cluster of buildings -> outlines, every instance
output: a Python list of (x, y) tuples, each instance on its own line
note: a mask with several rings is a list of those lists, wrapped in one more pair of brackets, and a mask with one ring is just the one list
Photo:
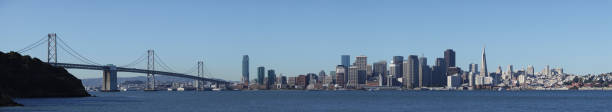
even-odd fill
[[(521, 68), (517, 70), (512, 65), (508, 65), (505, 72), (500, 65), (494, 73), (488, 70), (485, 50), (483, 47), (482, 54), (482, 59), (480, 64), (469, 64), (469, 68), (465, 70), (456, 65), (455, 52), (451, 49), (445, 50), (443, 58), (435, 58), (435, 63), (432, 65), (428, 64), (427, 57), (414, 55), (405, 56), (393, 56), (390, 62), (384, 61), (380, 61), (369, 64), (367, 60), (368, 56), (356, 56), (355, 61), (351, 63), (351, 55), (341, 55), (340, 64), (336, 66), (334, 71), (304, 74), (293, 77), (289, 77), (282, 75), (277, 75), (274, 69), (267, 69), (264, 67), (257, 67), (257, 77), (251, 83), (249, 75), (249, 59), (248, 55), (243, 55), (242, 77), (241, 84), (237, 85), (238, 89), (289, 89), (312, 90), (334, 90), (357, 89), (387, 89), (420, 90), (471, 90), (478, 89), (511, 90), (568, 89), (568, 85), (576, 83), (569, 83), (579, 76), (564, 73), (562, 68), (551, 68), (547, 65), (542, 71), (536, 73), (534, 67), (530, 65), (526, 68)], [(610, 81), (611, 74), (606, 76), (594, 77), (592, 76), (588, 79), (601, 79), (605, 81)]]

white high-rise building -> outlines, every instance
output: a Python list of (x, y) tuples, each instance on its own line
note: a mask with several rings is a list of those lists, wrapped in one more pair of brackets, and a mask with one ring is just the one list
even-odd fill
[(532, 65), (528, 65), (526, 73), (528, 75), (534, 75), (534, 67)]
[(358, 87), (358, 75), (359, 67), (357, 66), (353, 66), (349, 67), (349, 74), (347, 87), (351, 87), (355, 88)]
[(513, 66), (512, 65), (508, 65), (508, 67), (507, 72), (503, 73), (502, 75), (502, 79), (505, 80), (510, 80), (512, 78), (513, 70)]
[(475, 79), (477, 75), (475, 72), (469, 72), (468, 79), (468, 85), (471, 87), (475, 86)]
[(455, 75), (447, 76), (447, 88), (452, 89), (458, 88), (461, 84), (462, 81), (461, 80), (460, 76), (457, 74), (453, 74)]
[(518, 78), (519, 85), (524, 85), (526, 82), (526, 76), (524, 75), (519, 75)]
[(548, 75), (546, 76), (552, 75), (550, 71), (549, 65), (546, 65), (544, 72), (545, 72), (544, 75)]

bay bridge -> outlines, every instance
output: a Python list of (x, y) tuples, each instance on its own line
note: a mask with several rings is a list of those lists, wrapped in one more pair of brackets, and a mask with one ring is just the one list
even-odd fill
[[(221, 79), (217, 79), (210, 77), (206, 77), (204, 71), (204, 65), (203, 61), (197, 61), (197, 67), (190, 70), (192, 72), (182, 73), (177, 73), (172, 69), (156, 54), (154, 50), (148, 50), (141, 56), (134, 61), (122, 66), (116, 66), (112, 64), (103, 65), (90, 60), (73, 49), (54, 33), (50, 33), (45, 37), (17, 51), (19, 53), (23, 53), (46, 43), (47, 45), (47, 63), (56, 67), (62, 67), (68, 69), (100, 70), (102, 70), (102, 78), (103, 80), (102, 91), (118, 91), (117, 74), (119, 72), (140, 73), (147, 74), (147, 79), (145, 85), (145, 90), (157, 90), (155, 87), (155, 75), (162, 75), (176, 77), (186, 78), (195, 80), (193, 85), (197, 87), (204, 82), (210, 82), (217, 86), (222, 85), (229, 86), (230, 82)], [(81, 62), (81, 64), (77, 63), (62, 63), (57, 61), (58, 56), (57, 51), (58, 47)], [(146, 59), (146, 68), (133, 68), (134, 66), (144, 62)], [(197, 68), (197, 74), (193, 75), (188, 74), (195, 72)], [(156, 67), (160, 68), (165, 70), (156, 70)]]

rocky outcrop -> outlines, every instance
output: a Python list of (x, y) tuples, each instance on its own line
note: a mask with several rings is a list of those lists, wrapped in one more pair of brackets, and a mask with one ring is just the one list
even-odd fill
[(58, 67), (54, 67), (36, 58), (32, 58), (29, 56), (23, 56), (15, 52), (5, 53), (0, 52), (0, 91), (9, 97), (18, 98), (54, 97), (83, 97), (90, 96), (84, 88), (81, 81), (66, 71), (66, 69)]
[(7, 96), (1, 93), (0, 94), (0, 107), (5, 106), (24, 106), (15, 102)]

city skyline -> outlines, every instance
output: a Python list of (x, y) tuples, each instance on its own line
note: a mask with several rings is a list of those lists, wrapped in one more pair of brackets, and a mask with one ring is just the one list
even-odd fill
[[(3, 1), (0, 6), (0, 17), (5, 18), (0, 23), (10, 27), (0, 27), (3, 40), (0, 44), (1, 51), (6, 52), (19, 49), (49, 33), (56, 33), (83, 54), (102, 64), (115, 64), (120, 65), (131, 61), (149, 49), (153, 49), (176, 70), (186, 70), (197, 61), (204, 61), (207, 68), (215, 77), (239, 82), (241, 78), (241, 56), (250, 55), (249, 71), (252, 80), (258, 66), (275, 69), (277, 74), (292, 76), (309, 73), (316, 73), (321, 70), (332, 71), (339, 64), (338, 56), (346, 54), (352, 57), (362, 55), (368, 56), (367, 65), (383, 60), (389, 63), (393, 56), (425, 55), (430, 66), (438, 58), (443, 58), (443, 50), (452, 49), (456, 52), (456, 66), (466, 69), (470, 63), (480, 63), (481, 47), (487, 44), (487, 68), (505, 67), (513, 64), (515, 70), (532, 65), (537, 73), (549, 64), (551, 68), (563, 67), (566, 72), (581, 75), (588, 73), (596, 74), (609, 72), (612, 65), (605, 61), (612, 56), (611, 52), (605, 52), (611, 46), (603, 46), (612, 41), (609, 37), (611, 28), (610, 15), (603, 15), (601, 11), (612, 10), (606, 3), (560, 1), (549, 5), (548, 9), (541, 9), (537, 4), (548, 3), (540, 1), (530, 1), (531, 4), (521, 4), (517, 2), (481, 2), (477, 5), (465, 4), (458, 6), (440, 3), (429, 8), (417, 6), (430, 4), (434, 2), (398, 2), (369, 4), (369, 2), (359, 1), (348, 5), (343, 2), (321, 1), (310, 1), (303, 3), (288, 3), (271, 1), (253, 6), (224, 2), (208, 7), (207, 2), (194, 3), (202, 7), (179, 3), (172, 3), (165, 7), (166, 11), (150, 7), (154, 6), (165, 6), (164, 2), (153, 2), (140, 9), (131, 7), (137, 3), (116, 4), (115, 10), (105, 10), (108, 3), (102, 2), (98, 5), (60, 1), (35, 3), (24, 1)], [(101, 77), (97, 71), (69, 70), (79, 78), (90, 78)], [(45, 49), (34, 49), (26, 54), (42, 59), (45, 55)], [(509, 15), (490, 14), (489, 6), (497, 8), (497, 13), (504, 13)], [(130, 20), (116, 19), (127, 17), (133, 14), (141, 15)], [(123, 74), (119, 77), (144, 76), (139, 74)], [(59, 61), (70, 62), (75, 59), (59, 58)], [(91, 12), (76, 10), (88, 6)], [(377, 18), (360, 15), (360, 13), (381, 17)], [(247, 11), (251, 9), (259, 9), (256, 13)], [(322, 6), (319, 4), (330, 4), (335, 7)], [(323, 8), (326, 12), (322, 11), (310, 8)], [(461, 10), (459, 16), (453, 9)], [(60, 57), (67, 57), (65, 53), (60, 53)], [(180, 14), (175, 14), (171, 12), (187, 12)], [(441, 11), (434, 11), (435, 8), (441, 8)], [(577, 6), (569, 9), (565, 6)], [(417, 10), (425, 12), (413, 12)]]

